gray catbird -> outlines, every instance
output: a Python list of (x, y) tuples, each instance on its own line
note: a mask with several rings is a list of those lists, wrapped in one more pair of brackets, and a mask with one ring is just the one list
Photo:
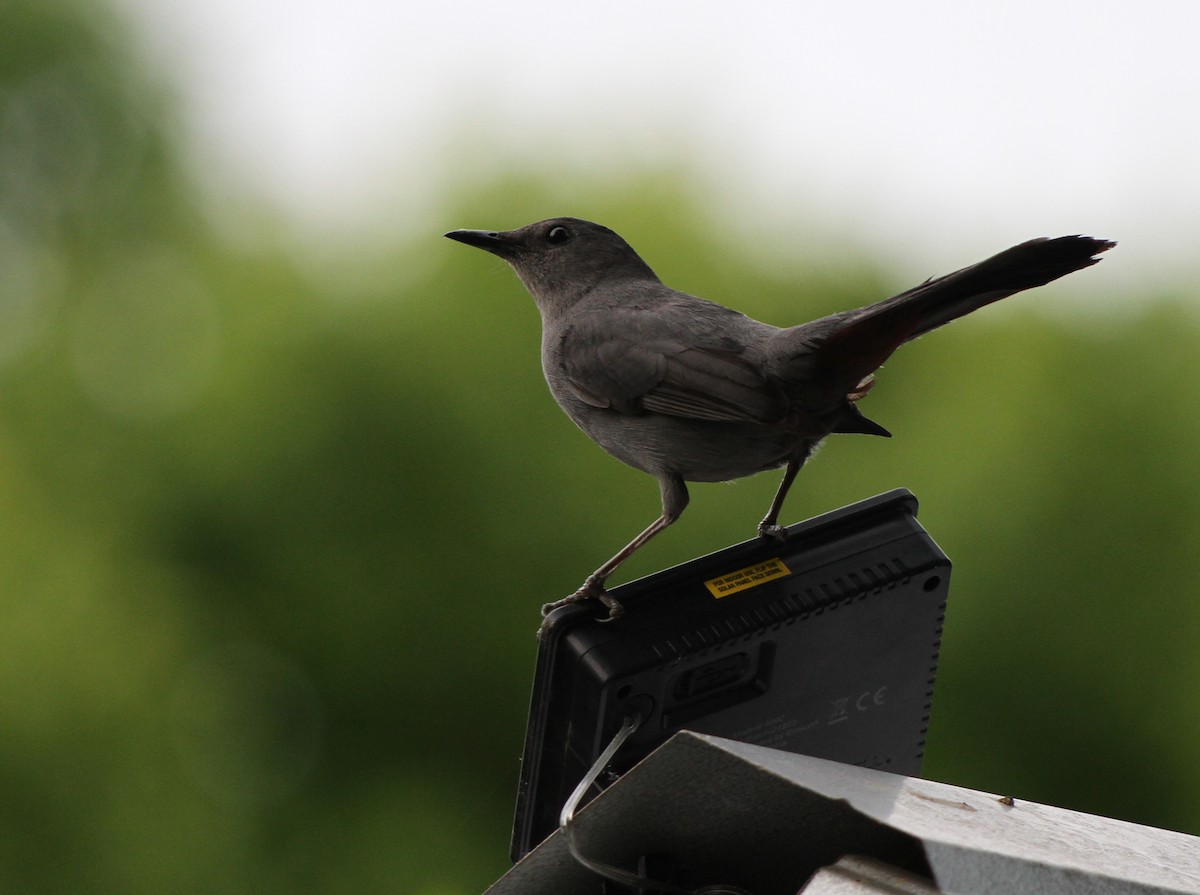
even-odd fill
[(762, 536), (783, 536), (777, 518), (795, 475), (822, 439), (832, 433), (891, 434), (864, 416), (856, 405), (874, 383), (873, 373), (903, 343), (992, 302), (1094, 264), (1113, 242), (1080, 236), (1036, 239), (872, 305), (785, 329), (765, 324), (721, 305), (667, 288), (619, 234), (594, 223), (564, 216), (509, 231), (455, 230), (446, 237), (495, 253), (511, 265), (536, 302), (543, 322), (542, 364), (553, 398), (583, 431), (614, 457), (657, 478), (661, 489), (662, 515), (591, 575), (575, 593), (543, 608), (543, 613), (567, 603), (595, 597), (616, 617), (622, 608), (604, 589), (607, 577), (636, 550), (678, 518), (689, 501), (685, 481), (723, 481), (785, 466), (782, 482), (758, 530)]

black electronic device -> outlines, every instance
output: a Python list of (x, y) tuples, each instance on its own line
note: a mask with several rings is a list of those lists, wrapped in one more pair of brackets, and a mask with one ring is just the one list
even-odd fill
[(920, 772), (949, 581), (950, 561), (916, 520), (917, 501), (910, 491), (898, 489), (788, 527), (786, 541), (760, 537), (610, 590), (627, 610), (616, 622), (600, 621), (592, 604), (573, 604), (554, 611), (541, 635), (519, 785), (511, 855), (517, 861), (557, 827), (564, 802), (629, 716), (640, 716), (640, 725), (619, 750), (589, 798), (680, 729), (684, 729), (908, 775)]

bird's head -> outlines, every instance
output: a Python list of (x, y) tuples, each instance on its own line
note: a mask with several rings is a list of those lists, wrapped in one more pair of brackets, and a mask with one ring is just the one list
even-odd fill
[(509, 231), (457, 230), (445, 234), (448, 238), (486, 250), (501, 257), (511, 265), (534, 298), (544, 316), (552, 316), (570, 307), (602, 283), (615, 283), (621, 280), (658, 281), (653, 272), (623, 238), (608, 228), (578, 218), (560, 217), (542, 221)]

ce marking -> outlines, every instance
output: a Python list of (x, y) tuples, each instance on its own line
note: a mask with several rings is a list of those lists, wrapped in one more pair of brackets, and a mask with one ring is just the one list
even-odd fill
[(873, 707), (881, 706), (885, 704), (888, 686), (884, 685), (874, 690), (866, 690), (860, 693), (856, 698), (842, 697), (831, 701), (831, 711), (826, 723), (831, 725), (847, 721), (851, 718), (850, 711), (851, 707), (857, 713), (865, 713)]
[(855, 703), (855, 707), (857, 711), (862, 712), (867, 711), (872, 705), (876, 706), (880, 706), (884, 705), (886, 697), (887, 686), (885, 685), (872, 692), (868, 690), (859, 695)]

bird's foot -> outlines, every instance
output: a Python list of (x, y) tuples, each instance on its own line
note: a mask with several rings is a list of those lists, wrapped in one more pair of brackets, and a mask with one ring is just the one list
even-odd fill
[(764, 520), (758, 527), (758, 533), (760, 537), (773, 539), (781, 543), (787, 540), (787, 533), (784, 527), (775, 523)]
[(586, 585), (575, 592), (562, 599), (544, 604), (541, 608), (541, 614), (543, 618), (547, 617), (554, 611), (559, 608), (594, 597), (594, 593), (588, 591)]
[[(595, 599), (608, 609), (608, 617), (600, 620), (606, 622), (612, 621), (624, 614), (624, 608), (620, 602), (607, 593), (601, 580), (590, 576), (577, 591), (560, 600), (545, 604), (541, 607), (541, 613), (544, 619), (550, 615), (553, 611), (561, 607), (586, 600)], [(543, 621), (542, 630), (547, 626)]]

